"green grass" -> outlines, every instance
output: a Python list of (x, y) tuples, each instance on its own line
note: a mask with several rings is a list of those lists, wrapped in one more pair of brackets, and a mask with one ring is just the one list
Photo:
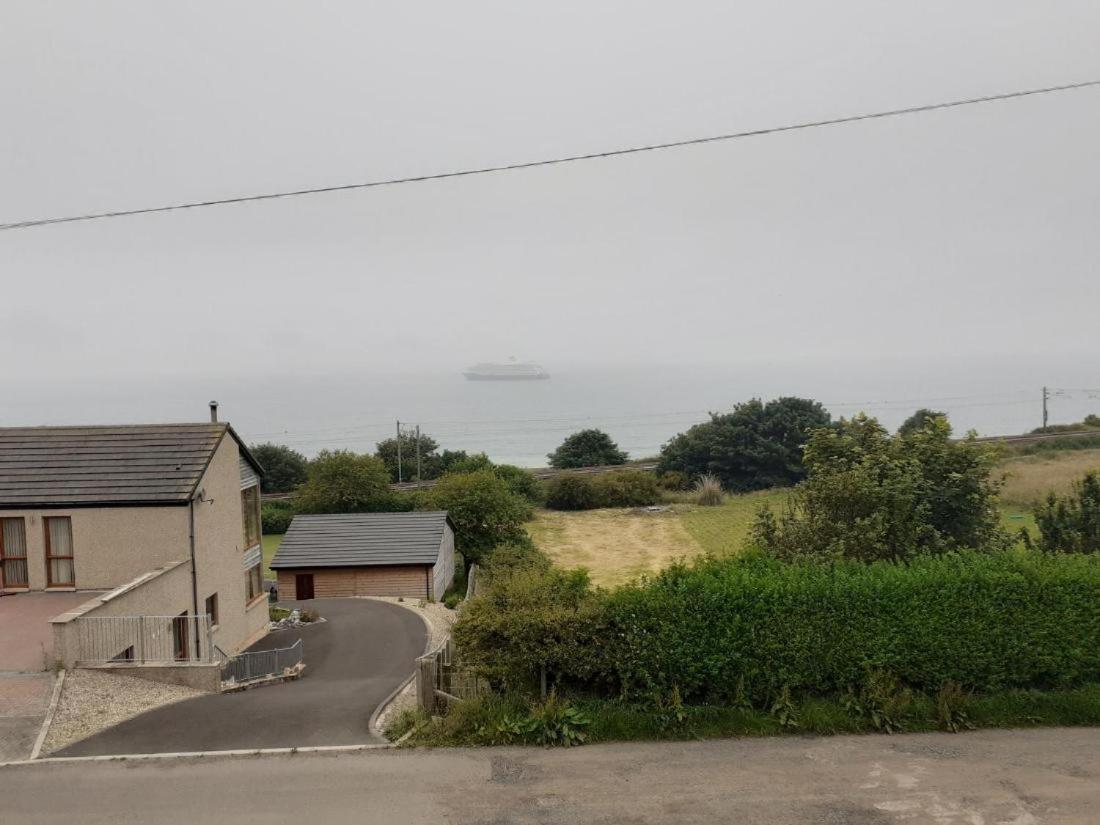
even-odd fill
[(263, 556), (263, 571), (265, 578), (276, 578), (269, 566), (270, 562), (281, 543), (283, 538), (283, 534), (273, 534), (262, 536)]
[[(783, 728), (776, 717), (765, 710), (716, 705), (683, 706), (683, 721), (650, 705), (633, 704), (617, 700), (577, 699), (573, 703), (590, 721), (584, 730), (588, 742), (679, 740), (795, 734), (872, 734), (878, 732), (869, 717), (852, 714), (837, 697), (800, 699), (793, 702), (796, 727)], [(1088, 685), (1077, 689), (1053, 691), (1011, 691), (985, 696), (968, 696), (960, 706), (969, 724), (976, 728), (1017, 728), (1047, 726), (1100, 726), (1100, 685)], [(387, 732), (394, 738), (420, 724), (421, 728), (407, 742), (414, 746), (475, 746), (515, 742), (497, 729), (502, 720), (525, 716), (529, 705), (515, 697), (490, 696), (458, 703), (446, 715), (427, 722), (423, 715), (410, 714)], [(944, 730), (934, 698), (916, 693), (896, 718), (904, 733)]]
[(710, 507), (694, 506), (680, 514), (681, 521), (686, 530), (706, 552), (718, 555), (723, 555), (740, 552), (759, 508), (766, 504), (778, 512), (785, 506), (788, 490), (781, 489), (729, 496), (722, 505)]

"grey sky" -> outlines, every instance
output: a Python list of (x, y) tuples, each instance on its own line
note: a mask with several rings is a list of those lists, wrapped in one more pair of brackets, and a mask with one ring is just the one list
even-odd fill
[[(44, 376), (98, 378), (444, 366), (515, 354), (554, 363), (751, 362), (761, 354), (795, 363), (849, 356), (924, 358), (1050, 356), (1095, 366), (1100, 285), (1100, 89), (898, 119), (495, 176), (0, 234), (0, 358), (8, 381), (42, 381)], [(374, 179), (676, 139), (1100, 77), (1100, 6), (1093, 0), (981, 0), (693, 3), (559, 2), (538, 7), (514, 3), (80, 3), (7, 0), (0, 11), (0, 221)]]

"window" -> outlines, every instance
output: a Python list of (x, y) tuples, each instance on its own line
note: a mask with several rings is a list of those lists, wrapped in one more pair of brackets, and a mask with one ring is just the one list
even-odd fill
[(205, 611), (210, 617), (210, 622), (212, 626), (216, 626), (219, 624), (218, 615), (218, 597), (216, 593), (206, 598), (205, 603)]
[(45, 530), (47, 570), (47, 586), (75, 586), (72, 534), (70, 517), (47, 517), (43, 519)]
[(0, 588), (24, 588), (28, 586), (28, 577), (25, 527), (23, 518), (0, 518)]
[(246, 570), (246, 589), (247, 601), (251, 602), (255, 599), (263, 595), (262, 564), (258, 563)]
[(241, 491), (244, 544), (246, 549), (254, 546), (260, 543), (261, 539), (260, 504), (259, 486), (251, 486)]

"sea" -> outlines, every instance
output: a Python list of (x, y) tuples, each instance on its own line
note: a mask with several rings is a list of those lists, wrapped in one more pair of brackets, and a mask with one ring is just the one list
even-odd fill
[(1100, 409), (1100, 374), (1084, 365), (987, 361), (945, 362), (774, 363), (764, 358), (727, 364), (603, 366), (544, 363), (552, 378), (540, 381), (468, 381), (459, 363), (452, 368), (294, 374), (259, 371), (245, 375), (132, 376), (123, 381), (82, 380), (18, 385), (0, 404), (0, 424), (11, 426), (55, 424), (134, 423), (208, 420), (207, 401), (218, 400), (220, 414), (250, 443), (269, 441), (286, 444), (310, 456), (324, 449), (372, 451), (377, 442), (394, 434), (398, 421), (436, 439), (441, 448), (486, 453), (494, 460), (532, 467), (546, 466), (546, 457), (568, 434), (590, 426), (604, 430), (634, 458), (653, 457), (672, 436), (746, 399), (796, 395), (818, 399), (835, 416), (850, 416), (863, 411), (893, 429), (919, 406), (947, 412), (957, 434), (1002, 435), (1024, 433), (1042, 424), (1042, 386), (1048, 385), (1050, 423), (1069, 423)]

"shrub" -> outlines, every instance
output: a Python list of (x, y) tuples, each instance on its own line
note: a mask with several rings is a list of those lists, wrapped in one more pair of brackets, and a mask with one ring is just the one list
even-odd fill
[(542, 503), (544, 496), (544, 489), (538, 478), (529, 470), (513, 465), (502, 464), (493, 466), (493, 472), (504, 481), (514, 493), (521, 496), (534, 505)]
[(690, 477), (684, 473), (673, 470), (657, 473), (658, 484), (664, 489), (673, 492), (685, 491), (692, 488), (692, 483)]
[(265, 470), (261, 482), (261, 491), (267, 493), (289, 493), (306, 480), (308, 473), (308, 460), (300, 453), (286, 446), (272, 443), (252, 444), (248, 449)]
[(948, 418), (945, 412), (922, 408), (916, 411), (903, 422), (899, 427), (897, 431), (898, 435), (911, 435), (929, 426), (938, 418)]
[(696, 503), (701, 506), (716, 506), (721, 505), (724, 495), (720, 480), (716, 477), (712, 475), (703, 475), (695, 483), (694, 489), (696, 496)]
[(286, 532), (295, 514), (293, 509), (277, 506), (275, 502), (262, 504), (261, 513), (262, 533), (267, 534), (282, 534)]
[(299, 487), (295, 497), (295, 506), (302, 513), (346, 513), (390, 511), (395, 508), (396, 498), (389, 486), (389, 475), (383, 462), (374, 456), (343, 450), (332, 451), (324, 450), (310, 463), (306, 482)]
[(861, 415), (849, 421), (842, 420), (837, 428), (818, 430), (811, 435), (804, 460), (810, 476), (791, 493), (788, 509), (777, 518), (767, 511), (759, 516), (750, 540), (781, 558), (817, 557), (821, 558), (900, 559), (926, 552), (940, 553), (959, 548), (994, 549), (1007, 546), (1011, 540), (1001, 529), (996, 497), (1001, 483), (991, 478), (996, 451), (970, 439), (952, 441), (950, 427), (945, 418), (936, 418), (909, 436), (891, 436), (875, 420)]
[(651, 473), (635, 470), (620, 470), (597, 475), (593, 480), (596, 497), (597, 507), (637, 507), (653, 505), (661, 500), (661, 492), (656, 477)]
[(522, 525), (531, 515), (531, 508), (528, 502), (511, 491), (507, 484), (490, 469), (470, 473), (445, 474), (424, 497), (422, 505), (428, 509), (446, 510), (455, 526), (456, 546), (468, 563), (479, 563), (484, 555), (498, 544), (523, 539), (526, 535)]
[(657, 469), (663, 473), (677, 471), (691, 477), (707, 474), (716, 475), (726, 489), (739, 492), (789, 485), (803, 478), (802, 449), (810, 432), (830, 424), (830, 416), (820, 403), (807, 399), (789, 397), (776, 399), (765, 403), (757, 399), (738, 405), (728, 414), (711, 414), (711, 420), (694, 426), (670, 440), (662, 449)]
[(483, 559), (483, 573), (487, 576), (504, 573), (521, 569), (532, 569), (547, 571), (552, 567), (552, 561), (544, 552), (537, 548), (531, 539), (525, 535), (522, 539), (498, 545)]
[(1015, 688), (1063, 688), (1100, 680), (1100, 555), (1044, 554), (1020, 550), (919, 556), (904, 564), (884, 562), (785, 563), (756, 553), (675, 566), (645, 581), (608, 592), (591, 590), (583, 574), (560, 571), (524, 571), (492, 580), (485, 594), (472, 602), (455, 627), (456, 644), (490, 677), (517, 686), (534, 686), (541, 666), (562, 685), (643, 698), (679, 690), (684, 702), (752, 702), (755, 707), (770, 707), (785, 688), (799, 696), (833, 696), (866, 683), (868, 671), (888, 672), (904, 688), (935, 694), (948, 680), (982, 693)]
[(546, 486), (545, 504), (549, 509), (569, 511), (593, 509), (599, 506), (599, 495), (591, 476), (572, 473), (563, 473), (549, 480)]
[(568, 436), (554, 452), (548, 455), (550, 466), (561, 469), (579, 468), (593, 466), (623, 464), (627, 458), (627, 453), (619, 449), (611, 437), (599, 429), (586, 429)]
[(1040, 535), (1038, 545), (1041, 550), (1094, 553), (1100, 552), (1100, 474), (1091, 471), (1074, 484), (1072, 493), (1062, 498), (1051, 492), (1045, 503), (1035, 510), (1034, 516)]

